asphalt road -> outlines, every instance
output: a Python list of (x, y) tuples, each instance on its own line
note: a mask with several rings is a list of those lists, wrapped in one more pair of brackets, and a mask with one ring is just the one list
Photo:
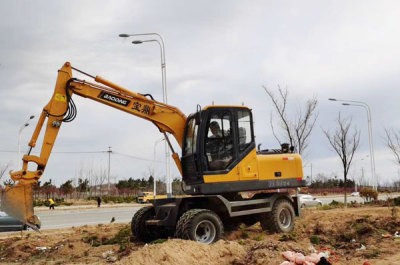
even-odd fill
[[(340, 202), (344, 202), (344, 195), (340, 195), (338, 196), (314, 196), (317, 198), (324, 204), (328, 204), (334, 200)], [(360, 203), (364, 202), (363, 198), (362, 198), (358, 196), (350, 196), (350, 194), (348, 194), (347, 199), (348, 202), (355, 201), (359, 203)], [(379, 201), (380, 200), (386, 200), (388, 197), (388, 195), (384, 194), (382, 194), (378, 196)], [(397, 196), (399, 196), (399, 194), (391, 194), (390, 196), (393, 198)]]
[[(106, 207), (94, 208), (92, 206), (83, 206), (72, 209), (68, 209), (68, 207), (62, 207), (64, 208), (53, 211), (45, 210), (42, 209), (38, 211), (35, 210), (35, 214), (40, 217), (42, 224), (42, 229), (52, 229), (76, 227), (85, 225), (108, 224), (114, 216), (116, 223), (125, 223), (130, 222), (135, 212), (142, 207), (141, 205), (118, 207)], [(317, 196), (317, 198), (321, 200), (323, 204), (327, 204), (334, 200), (341, 202), (345, 201), (343, 195), (338, 196)], [(357, 196), (357, 197), (348, 196), (348, 202), (352, 201), (363, 202), (362, 198)], [(387, 199), (387, 195), (380, 195), (378, 199)], [(91, 207), (88, 209), (85, 207)]]
[(115, 223), (119, 223), (130, 222), (134, 214), (142, 206), (135, 206), (133, 207), (104, 208), (84, 209), (59, 210), (51, 211), (42, 211), (36, 212), (36, 215), (40, 217), (42, 225), (42, 229), (51, 229), (64, 228), (75, 227), (84, 225), (88, 225), (105, 224), (109, 223), (114, 216), (115, 220)]

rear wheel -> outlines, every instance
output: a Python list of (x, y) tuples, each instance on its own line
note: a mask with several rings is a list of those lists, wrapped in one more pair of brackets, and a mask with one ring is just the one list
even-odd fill
[(196, 241), (202, 243), (209, 244), (213, 243), (217, 241), (223, 236), (224, 230), (223, 225), (218, 215), (211, 211), (206, 209), (193, 209), (184, 213), (179, 220), (176, 227), (176, 231), (175, 236), (183, 239)]
[(151, 207), (144, 207), (138, 210), (135, 214), (132, 219), (131, 225), (132, 235), (136, 237), (139, 241), (148, 242), (149, 242), (158, 238), (159, 234), (154, 229), (150, 230), (146, 228), (145, 222), (148, 220), (154, 219), (155, 215), (155, 212), (154, 207), (150, 206)]
[(294, 227), (294, 220), (295, 216), (293, 207), (292, 203), (284, 199), (280, 199), (275, 202), (271, 212), (263, 215), (260, 221), (263, 230), (269, 230), (273, 232), (282, 233), (280, 232), (287, 233), (293, 231)]

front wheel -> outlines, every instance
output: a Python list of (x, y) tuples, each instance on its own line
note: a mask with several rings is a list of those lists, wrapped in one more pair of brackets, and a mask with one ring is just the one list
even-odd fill
[(201, 243), (210, 244), (215, 242), (222, 238), (224, 231), (223, 225), (218, 215), (210, 210), (204, 209), (193, 209), (184, 213), (179, 220), (177, 224), (176, 229), (175, 236), (183, 239), (196, 241)]
[(151, 207), (144, 207), (138, 210), (133, 217), (131, 223), (131, 227), (132, 235), (136, 237), (139, 241), (148, 242), (149, 242), (158, 238), (158, 233), (154, 229), (152, 230), (147, 229), (145, 222), (148, 220), (154, 219), (155, 215), (155, 212), (154, 207), (150, 206)]
[(292, 203), (284, 199), (280, 199), (275, 202), (273, 206), (272, 211), (264, 216), (260, 221), (261, 225), (264, 230), (270, 230), (273, 232), (282, 233), (280, 232), (287, 233), (293, 231), (294, 227), (294, 221), (295, 217), (294, 210)]

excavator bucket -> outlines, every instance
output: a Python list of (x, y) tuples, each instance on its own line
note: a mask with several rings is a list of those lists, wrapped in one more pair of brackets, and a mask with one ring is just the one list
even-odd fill
[(6, 212), (9, 215), (15, 218), (33, 229), (38, 231), (38, 227), (40, 227), (40, 222), (37, 216), (34, 215), (33, 204), (33, 183), (23, 183), (19, 182), (14, 185), (9, 185), (2, 191), (1, 198), (1, 210)]

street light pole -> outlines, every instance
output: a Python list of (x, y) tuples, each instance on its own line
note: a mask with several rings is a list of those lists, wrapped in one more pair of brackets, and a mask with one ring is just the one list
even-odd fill
[(154, 199), (156, 199), (156, 182), (157, 184), (155, 174), (156, 154), (156, 147), (159, 142), (160, 144), (160, 142), (165, 140), (164, 136), (163, 138), (162, 138), (158, 140), (154, 143), (153, 158), (153, 176), (154, 174), (153, 178), (154, 184), (152, 185), (154, 185), (153, 189)]
[(21, 162), (20, 151), (20, 148), (21, 150), (20, 145), (22, 132), (25, 127), (29, 126), (29, 121), (35, 117), (34, 115), (31, 115), (27, 121), (21, 126), (19, 131), (18, 146), (18, 168), (22, 167), (21, 166)]
[[(156, 36), (160, 39), (140, 40), (136, 40), (131, 43), (136, 44), (141, 44), (145, 42), (156, 42), (160, 45), (161, 59), (162, 86), (163, 103), (168, 104), (167, 88), (166, 83), (166, 69), (165, 52), (165, 48), (164, 41), (161, 35), (157, 33), (142, 33), (138, 34), (119, 34), (119, 37), (127, 38), (127, 37), (150, 36)], [(170, 162), (170, 155), (168, 141), (166, 138), (165, 145), (166, 167), (167, 196), (168, 198), (172, 197), (171, 173)], [(167, 137), (166, 133), (164, 137)]]
[[(111, 152), (112, 154), (111, 146), (107, 147), (110, 149), (106, 152), (108, 152), (108, 195), (110, 195), (110, 172)], [(101, 193), (101, 188), (103, 187), (100, 187), (100, 191)]]
[(167, 104), (167, 97), (166, 78), (166, 72), (165, 53), (165, 48), (164, 41), (161, 35), (157, 33), (141, 33), (139, 34), (119, 34), (119, 37), (127, 38), (128, 37), (147, 36), (156, 36), (159, 38), (161, 42), (160, 41), (156, 40), (134, 41), (133, 44), (140, 44), (143, 42), (156, 41), (159, 43), (161, 50), (161, 59), (162, 79), (163, 98), (163, 102)]
[(378, 182), (375, 176), (375, 167), (374, 150), (373, 143), (372, 128), (372, 124), (371, 113), (369, 105), (367, 103), (359, 101), (347, 100), (342, 100), (330, 98), (329, 100), (333, 101), (344, 102), (342, 105), (347, 106), (355, 106), (362, 107), (366, 110), (367, 114), (368, 125), (369, 137), (370, 157), (371, 167), (371, 176), (373, 181), (372, 185), (374, 189), (377, 189)]

